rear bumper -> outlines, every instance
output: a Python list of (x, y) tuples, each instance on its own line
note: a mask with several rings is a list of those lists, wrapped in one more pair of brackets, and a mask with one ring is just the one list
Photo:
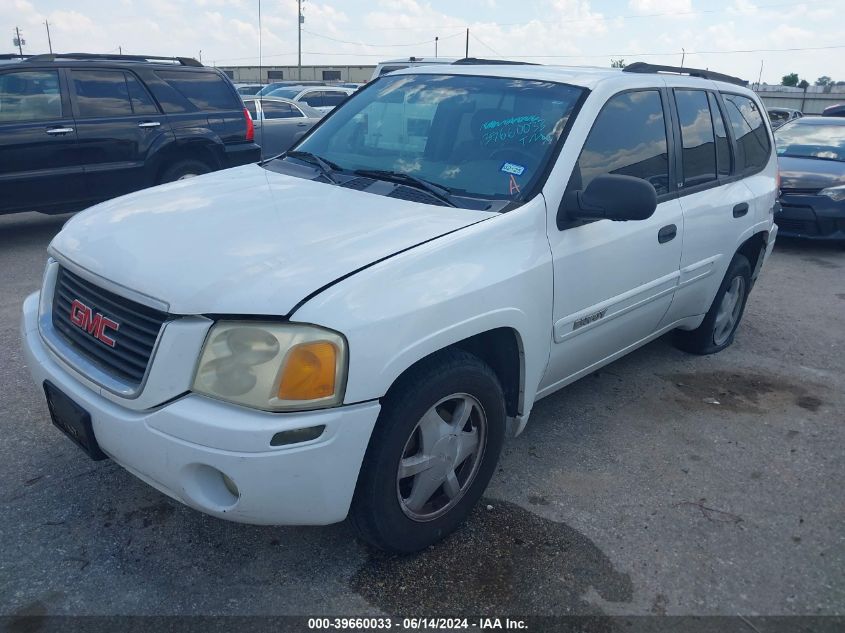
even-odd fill
[[(191, 393), (159, 406), (144, 410), (131, 410), (107, 398), (75, 378), (44, 343), (37, 326), (38, 293), (25, 299), (21, 331), (27, 366), (39, 388), (47, 379), (90, 414), (96, 439), (105, 454), (145, 482), (186, 505), (221, 518), (243, 523), (323, 525), (343, 520), (349, 511), (359, 471), (381, 405), (372, 402), (304, 413), (273, 414), (235, 406)], [(314, 440), (282, 446), (272, 446), (271, 439), (281, 431), (324, 426), (322, 434)]]
[(256, 143), (239, 143), (224, 146), (225, 155), (224, 157), (225, 167), (235, 167), (252, 163), (257, 163), (261, 158), (261, 149)]
[(780, 199), (781, 210), (775, 214), (775, 221), (779, 227), (781, 237), (795, 237), (819, 240), (845, 240), (845, 201), (834, 201), (827, 197), (813, 194), (783, 194)]

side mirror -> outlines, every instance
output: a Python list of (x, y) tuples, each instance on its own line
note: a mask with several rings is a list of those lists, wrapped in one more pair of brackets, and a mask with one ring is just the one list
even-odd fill
[(593, 179), (583, 191), (571, 191), (565, 195), (558, 213), (557, 222), (559, 228), (563, 228), (570, 220), (590, 220), (607, 219), (615, 221), (643, 220), (652, 216), (656, 208), (657, 196), (654, 186), (647, 181), (633, 176), (612, 174), (602, 174)]

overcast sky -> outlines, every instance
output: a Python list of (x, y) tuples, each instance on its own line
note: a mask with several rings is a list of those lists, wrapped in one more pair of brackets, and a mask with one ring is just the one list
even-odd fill
[[(470, 27), (469, 53), (475, 57), (508, 57), (553, 64), (609, 66), (611, 58), (680, 65), (682, 48), (687, 50), (685, 65), (710, 68), (756, 81), (763, 60), (763, 81), (777, 84), (785, 73), (796, 72), (811, 82), (823, 74), (845, 81), (844, 0), (805, 3), (764, 0), (304, 0), (303, 64), (373, 64), (380, 60), (408, 56), (434, 56), (434, 38), (438, 35), (440, 56), (464, 56), (465, 28)], [(200, 56), (206, 64), (245, 65), (258, 63), (258, 0), (0, 0), (0, 21), (4, 36), (0, 52), (11, 52), (14, 26), (22, 27), (26, 53), (48, 52), (44, 21), (49, 20), (54, 52), (117, 52), (167, 55)], [(262, 48), (264, 64), (296, 64), (296, 0), (262, 0)], [(722, 53), (737, 50), (753, 52)]]

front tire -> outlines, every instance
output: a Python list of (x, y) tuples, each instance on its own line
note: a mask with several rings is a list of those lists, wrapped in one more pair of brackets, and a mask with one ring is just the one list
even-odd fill
[(744, 255), (737, 253), (731, 262), (712, 304), (700, 326), (692, 331), (677, 331), (675, 335), (676, 346), (685, 351), (701, 355), (716, 353), (731, 345), (744, 312), (751, 285), (751, 265)]
[(439, 353), (424, 361), (404, 375), (386, 396), (364, 460), (350, 514), (351, 521), (361, 539), (380, 549), (400, 553), (418, 551), (440, 540), (457, 528), (466, 518), (490, 481), (498, 460), (504, 438), (506, 417), (502, 387), (492, 369), (474, 355), (455, 349)]

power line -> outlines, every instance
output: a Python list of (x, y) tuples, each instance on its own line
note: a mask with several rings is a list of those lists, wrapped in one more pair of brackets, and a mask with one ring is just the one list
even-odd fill
[(485, 42), (478, 37), (474, 34), (471, 33), (470, 36), (475, 40), (484, 46), (491, 51), (497, 56), (500, 57), (504, 57)]
[[(632, 14), (617, 16), (608, 16), (600, 14), (587, 18), (574, 18), (554, 21), (555, 24), (571, 24), (587, 22), (617, 20), (700, 15), (723, 13), (729, 11), (730, 7), (724, 7), (717, 9), (706, 9), (691, 11), (673, 11), (643, 14)], [(370, 27), (348, 28), (347, 31), (365, 31), (376, 30), (380, 31), (399, 30), (426, 30), (446, 28), (453, 28), (457, 25), (455, 20), (450, 25), (428, 24), (423, 26), (407, 27)], [(519, 26), (526, 25), (539, 21), (534, 20), (515, 22), (479, 22), (474, 26)], [(755, 5), (749, 9), (758, 10), (771, 9), (796, 6), (796, 2), (786, 2), (763, 5)]]
[[(618, 57), (645, 57), (678, 55), (680, 51), (648, 52), (609, 52), (597, 54), (574, 54), (560, 55), (530, 54), (516, 55), (500, 54), (488, 46), (488, 48), (500, 57), (512, 59), (542, 58), (547, 59), (568, 59)], [(826, 50), (845, 49), (845, 45), (836, 45), (832, 46), (752, 49), (686, 51), (686, 54), (736, 54), (766, 52), (792, 52)], [(304, 51), (302, 52), (309, 55), (324, 56), (384, 57), (384, 53), (355, 53)], [(215, 60), (215, 62), (220, 62), (246, 60), (255, 60), (255, 55), (250, 57), (230, 58)], [(295, 51), (287, 53), (277, 53), (269, 55), (264, 55), (264, 58), (273, 57), (280, 57), (297, 54)], [(485, 44), (480, 39), (480, 43)]]
[[(435, 39), (431, 38), (419, 42), (396, 44), (379, 44), (344, 40), (318, 33), (309, 30), (303, 29), (304, 32), (319, 38), (341, 43), (370, 47), (404, 47), (419, 46), (432, 43)], [(441, 40), (449, 39), (463, 34), (463, 32), (459, 32), (452, 35), (439, 38)]]

